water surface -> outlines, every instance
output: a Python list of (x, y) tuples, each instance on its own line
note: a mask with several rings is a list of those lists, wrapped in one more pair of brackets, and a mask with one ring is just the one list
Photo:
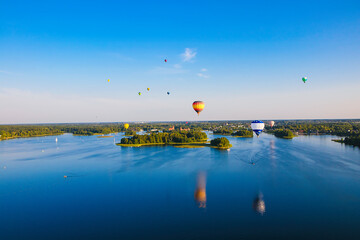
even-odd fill
[[(114, 145), (114, 138), (102, 138), (66, 135), (57, 136), (17, 139), (0, 142), (0, 239), (360, 239), (360, 153), (360, 149), (332, 142), (332, 136), (301, 136), (291, 140), (279, 139), (266, 134), (250, 139), (228, 137), (234, 147), (229, 152), (208, 148), (190, 149), (160, 146), (137, 148), (122, 148)], [(115, 135), (117, 143), (122, 136)]]

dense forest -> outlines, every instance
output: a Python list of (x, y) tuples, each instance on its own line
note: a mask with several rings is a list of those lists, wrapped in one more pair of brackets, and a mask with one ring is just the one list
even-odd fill
[[(77, 135), (84, 135), (107, 134), (119, 132), (125, 132), (124, 123), (90, 123), (86, 124), (48, 124), (26, 125), (0, 125), (0, 140), (22, 137), (28, 137), (54, 135), (66, 133), (71, 133)], [(266, 120), (264, 132), (275, 134), (275, 130), (289, 130), (297, 135), (324, 134), (329, 134), (349, 138), (345, 143), (353, 145), (360, 136), (360, 120), (280, 120), (275, 122), (275, 126), (270, 127)], [(215, 134), (239, 136), (245, 136), (250, 137), (251, 129), (250, 125), (251, 121), (198, 121), (196, 122), (158, 122), (136, 123), (131, 123), (126, 135), (134, 135), (136, 132), (143, 131), (150, 133), (159, 132), (164, 132), (171, 133), (175, 131), (180, 131), (180, 129), (191, 129), (191, 131), (211, 131)]]
[(232, 133), (231, 135), (233, 136), (242, 137), (246, 137), (250, 138), (253, 137), (253, 131), (245, 129), (241, 129), (237, 131)]
[(233, 132), (233, 130), (228, 128), (220, 128), (215, 130), (214, 129), (213, 134), (224, 135), (231, 135)]
[(71, 133), (75, 135), (83, 135), (106, 134), (113, 133), (123, 131), (125, 130), (122, 124), (60, 124), (53, 124), (51, 125), (0, 125), (0, 140), (13, 139), (11, 138), (28, 137), (42, 136), (53, 135), (57, 135), (65, 133)]
[(346, 122), (314, 122), (310, 121), (306, 122), (302, 121), (297, 122), (297, 121), (292, 122), (290, 121), (281, 121), (272, 128), (266, 126), (266, 130), (288, 129), (294, 132), (298, 132), (300, 134), (328, 134), (342, 136), (356, 135), (360, 134), (360, 121), (350, 122), (352, 121)]
[(122, 138), (120, 143), (123, 144), (155, 144), (157, 143), (162, 144), (183, 143), (187, 143), (202, 142), (206, 141), (207, 137), (206, 133), (198, 131), (190, 131), (184, 132), (174, 131), (170, 133), (166, 132), (162, 133), (163, 132), (141, 135), (135, 134), (135, 135), (129, 138)]

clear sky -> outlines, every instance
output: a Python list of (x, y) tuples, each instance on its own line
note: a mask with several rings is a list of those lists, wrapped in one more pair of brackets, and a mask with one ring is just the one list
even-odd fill
[[(0, 0), (0, 123), (100, 122), (109, 121), (148, 121), (266, 119), (342, 118), (360, 118), (360, 1), (305, 1), (194, 1), (56, 1), (16, 1)], [(192, 109), (193, 100), (203, 100), (206, 105), (199, 118)], [(300, 79), (305, 75), (309, 78), (305, 85)]]

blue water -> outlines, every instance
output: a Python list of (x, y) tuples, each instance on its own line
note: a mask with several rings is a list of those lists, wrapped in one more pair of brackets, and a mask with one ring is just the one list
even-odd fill
[[(279, 139), (266, 134), (250, 139), (228, 137), (234, 147), (229, 152), (208, 148), (189, 149), (169, 147), (124, 148), (114, 145), (114, 138), (101, 138), (64, 134), (55, 142), (55, 136), (0, 141), (0, 239), (171, 239), (360, 239), (360, 149), (332, 142), (332, 136), (301, 136), (291, 140)], [(121, 134), (114, 137), (119, 142)]]

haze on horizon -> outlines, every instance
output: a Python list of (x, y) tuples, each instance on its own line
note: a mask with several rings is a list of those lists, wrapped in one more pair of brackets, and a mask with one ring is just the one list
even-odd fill
[[(139, 1), (135, 3), (120, 1), (103, 1), (95, 4), (84, 1), (64, 1), (60, 3), (16, 1), (0, 1), (0, 124), (29, 123), (156, 121), (167, 121), (281, 119), (336, 119), (359, 118), (360, 86), (360, 1), (303, 1), (296, 3), (285, 1), (259, 1), (251, 3), (247, 1), (207, 1), (157, 2)], [(190, 105), (194, 100), (203, 100), (206, 105), (199, 118)], [(305, 85), (300, 79), (308, 76), (308, 81)]]

